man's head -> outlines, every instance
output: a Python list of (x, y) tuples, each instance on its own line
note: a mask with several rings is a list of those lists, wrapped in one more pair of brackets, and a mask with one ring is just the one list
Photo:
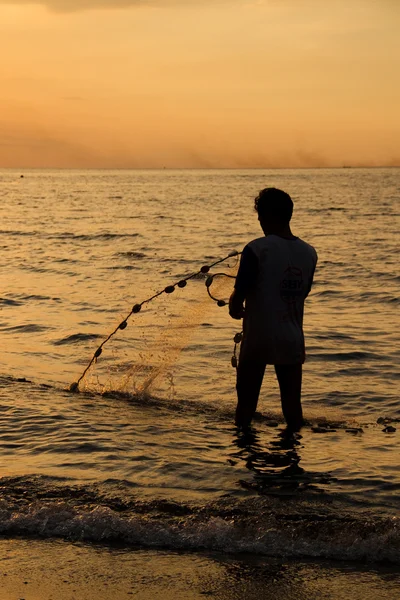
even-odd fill
[(257, 211), (260, 223), (264, 230), (264, 225), (268, 224), (282, 228), (288, 225), (292, 216), (293, 208), (293, 202), (289, 194), (281, 190), (274, 188), (264, 188), (255, 199), (254, 204), (255, 210)]

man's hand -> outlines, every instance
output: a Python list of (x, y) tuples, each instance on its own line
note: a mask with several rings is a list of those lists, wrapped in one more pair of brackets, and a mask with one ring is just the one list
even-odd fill
[(230, 297), (229, 302), (229, 313), (232, 318), (238, 320), (242, 319), (244, 316), (244, 299), (240, 297), (236, 290), (234, 290)]

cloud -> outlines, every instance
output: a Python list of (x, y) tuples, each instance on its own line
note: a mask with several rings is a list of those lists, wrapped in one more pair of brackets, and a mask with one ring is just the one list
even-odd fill
[[(54, 12), (73, 12), (94, 9), (102, 9), (125, 8), (136, 6), (143, 6), (151, 4), (150, 0), (13, 0), (13, 5), (39, 4)], [(0, 4), (11, 4), (11, 0), (0, 0)]]
[[(145, 7), (156, 6), (160, 7), (171, 6), (209, 5), (212, 6), (216, 4), (235, 4), (252, 7), (264, 7), (273, 6), (299, 9), (300, 6), (321, 7), (320, 0), (0, 0), (0, 4), (26, 5), (31, 4), (42, 5), (52, 12), (61, 13), (69, 13), (88, 10), (105, 9), (120, 9), (136, 7)], [(381, 0), (380, 6), (392, 9), (399, 9), (399, 4), (398, 0)], [(374, 6), (375, 0), (357, 0), (368, 4)], [(345, 1), (341, 0), (341, 4), (346, 5)]]
[[(0, 0), (0, 5), (40, 5), (45, 7), (52, 12), (61, 13), (69, 13), (88, 10), (117, 9), (123, 9), (135, 7), (155, 7), (178, 6), (182, 7), (208, 5), (212, 6), (218, 4), (239, 4), (248, 2), (252, 0)], [(275, 2), (278, 0), (271, 0)], [(288, 1), (293, 2), (293, 0)]]
[(42, 5), (52, 12), (63, 13), (97, 9), (121, 9), (135, 7), (158, 6), (160, 7), (168, 5), (191, 5), (202, 4), (206, 2), (212, 5), (213, 3), (222, 2), (228, 0), (0, 0), (0, 4), (26, 5), (31, 4)]
[[(179, 6), (184, 7), (208, 5), (215, 6), (216, 4), (237, 5), (250, 8), (264, 8), (273, 7), (287, 10), (291, 10), (295, 9), (299, 10), (307, 8), (314, 10), (321, 9), (321, 4), (320, 0), (0, 0), (0, 5), (39, 5), (44, 7), (54, 13), (70, 13), (91, 10), (107, 10), (140, 7), (154, 7)], [(381, 0), (379, 4), (380, 9), (392, 11), (400, 9), (400, 5), (399, 0)], [(376, 0), (357, 0), (355, 5), (359, 7), (369, 5), (376, 8)], [(347, 0), (338, 0), (338, 4), (344, 6), (348, 4)]]

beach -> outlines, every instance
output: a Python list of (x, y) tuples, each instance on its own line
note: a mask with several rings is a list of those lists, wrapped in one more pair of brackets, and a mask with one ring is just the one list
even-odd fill
[(260, 598), (282, 600), (316, 600), (320, 598), (340, 598), (348, 594), (356, 600), (397, 599), (400, 579), (397, 569), (379, 566), (372, 568), (353, 564), (336, 562), (288, 561), (283, 559), (196, 553), (191, 554), (166, 551), (147, 551), (42, 541), (27, 540), (0, 540), (0, 558), (2, 562), (2, 600), (15, 600), (23, 598), (27, 600), (93, 600), (128, 599), (134, 597), (146, 600), (156, 599), (175, 600), (200, 600), (207, 597), (223, 600), (255, 600)]

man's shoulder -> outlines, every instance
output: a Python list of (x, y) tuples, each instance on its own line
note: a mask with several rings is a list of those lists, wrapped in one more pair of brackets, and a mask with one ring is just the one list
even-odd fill
[(316, 250), (312, 245), (300, 238), (297, 238), (300, 243), (301, 243), (302, 247), (306, 250), (317, 259), (317, 254)]
[(268, 243), (268, 237), (266, 236), (262, 236), (260, 237), (252, 240), (244, 247), (256, 253), (259, 248), (267, 247)]

